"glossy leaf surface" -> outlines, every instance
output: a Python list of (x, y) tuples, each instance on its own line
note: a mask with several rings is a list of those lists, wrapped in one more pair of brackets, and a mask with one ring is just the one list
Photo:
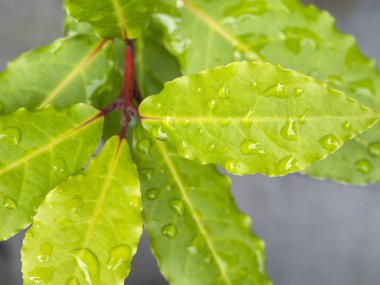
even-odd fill
[(315, 161), (321, 160), (339, 148), (343, 143), (374, 124), (377, 120), (378, 114), (364, 107), (341, 92), (330, 88), (326, 85), (296, 72), (266, 63), (252, 62), (237, 62), (224, 67), (215, 68), (195, 75), (185, 76), (166, 84), (164, 90), (158, 95), (147, 97), (140, 107), (143, 125), (158, 138), (173, 142), (182, 156), (225, 167), (228, 172), (240, 175), (258, 173), (270, 175), (281, 175), (303, 169)]
[(113, 43), (108, 40), (100, 40), (94, 36), (80, 35), (80, 36), (58, 39), (51, 45), (33, 50), (21, 56), (12, 62), (8, 66), (0, 75), (0, 113), (10, 113), (22, 107), (30, 109), (38, 109), (50, 104), (61, 107), (67, 107), (74, 103), (83, 102), (90, 103), (98, 107), (102, 107), (112, 101), (118, 92), (117, 80), (118, 76), (115, 63), (115, 53)]
[(152, 0), (105, 0), (101, 1), (83, 0), (65, 0), (65, 6), (69, 15), (76, 19), (77, 21), (86, 22), (92, 24), (97, 34), (103, 38), (110, 38), (115, 37), (124, 39), (128, 38), (132, 39), (138, 37), (139, 35), (145, 27), (149, 18), (154, 1)]
[(264, 242), (250, 232), (251, 221), (249, 217), (241, 213), (236, 206), (230, 192), (230, 181), (228, 177), (222, 175), (212, 166), (203, 166), (196, 162), (181, 158), (169, 143), (156, 140), (139, 125), (134, 131), (134, 157), (139, 169), (142, 187), (145, 226), (149, 235), (151, 246), (159, 264), (162, 273), (172, 285), (213, 284), (272, 284), (265, 275)]
[(176, 58), (168, 52), (163, 43), (163, 37), (162, 32), (155, 24), (151, 23), (141, 36), (136, 40), (136, 73), (139, 87), (143, 97), (159, 93), (163, 88), (163, 83), (174, 79), (181, 76), (180, 68)]
[(50, 190), (70, 176), (79, 172), (85, 165), (96, 149), (102, 134), (102, 125), (103, 119), (97, 115), (98, 111), (91, 107), (79, 103), (67, 109), (56, 109), (51, 107), (37, 112), (31, 112), (21, 109), (11, 115), (0, 116), (0, 235), (0, 240), (5, 240), (29, 225), (36, 209)]
[(136, 251), (142, 231), (141, 200), (138, 175), (136, 167), (131, 159), (129, 147), (125, 141), (120, 141), (118, 137), (113, 137), (107, 143), (99, 155), (90, 164), (83, 174), (71, 178), (51, 192), (39, 209), (34, 219), (33, 227), (27, 232), (22, 252), (24, 284), (86, 284), (101, 285), (106, 284), (119, 285), (124, 284), (124, 280), (129, 273), (131, 260)]
[[(160, 0), (159, 8), (154, 17), (164, 27), (167, 46), (178, 59), (185, 74), (191, 73), (243, 59), (253, 59), (264, 60), (293, 69), (321, 80), (355, 98), (365, 105), (380, 112), (380, 77), (374, 61), (367, 58), (361, 53), (354, 38), (336, 31), (334, 19), (327, 12), (321, 11), (313, 6), (306, 6), (297, 0), (254, 0), (246, 1), (234, 0), (226, 1), (212, 0), (208, 1), (198, 0)], [(380, 171), (374, 166), (380, 164), (380, 156), (373, 151), (380, 142), (378, 135), (380, 127), (378, 123), (372, 130), (345, 145), (332, 156), (314, 165), (305, 171), (314, 176), (352, 183), (364, 183), (380, 181)], [(366, 171), (360, 166), (366, 164)]]

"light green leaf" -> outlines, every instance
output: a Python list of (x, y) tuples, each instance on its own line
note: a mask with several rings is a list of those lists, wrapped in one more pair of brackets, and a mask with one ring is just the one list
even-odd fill
[(153, 251), (158, 260), (159, 266), (163, 274), (172, 285), (217, 284), (238, 285), (251, 284), (271, 284), (265, 273), (264, 242), (250, 232), (251, 221), (249, 217), (241, 213), (236, 206), (230, 192), (230, 181), (227, 177), (222, 175), (212, 166), (203, 166), (198, 163), (181, 158), (169, 143), (156, 140), (149, 135), (141, 126), (137, 126), (134, 133), (134, 157), (139, 169), (143, 195), (144, 220)]
[(339, 91), (331, 89), (327, 85), (293, 71), (283, 69), (279, 66), (256, 62), (236, 62), (224, 67), (219, 67), (193, 75), (185, 76), (166, 84), (164, 90), (158, 95), (148, 97), (140, 106), (143, 125), (160, 139), (172, 141), (182, 156), (225, 167), (228, 172), (240, 175), (258, 173), (272, 176), (285, 174), (303, 169), (313, 162), (323, 159), (341, 146), (343, 142), (355, 136), (377, 122), (378, 115)]
[(154, 0), (105, 0), (101, 1), (83, 0), (65, 0), (65, 6), (69, 15), (81, 22), (87, 22), (92, 24), (97, 34), (103, 38), (110, 38), (114, 37), (126, 39), (128, 38), (132, 39), (137, 38), (146, 26), (151, 13), (151, 9), (154, 4)]
[(118, 94), (120, 81), (115, 63), (115, 54), (113, 42), (108, 40), (101, 40), (93, 36), (81, 36), (59, 39), (48, 46), (36, 49), (21, 56), (12, 62), (8, 66), (0, 75), (0, 113), (10, 113), (22, 107), (30, 109), (37, 109), (50, 104), (61, 107), (67, 107), (74, 103), (81, 102), (91, 103), (97, 107), (103, 107), (112, 101)]
[(95, 32), (91, 24), (84, 22), (79, 22), (75, 21), (75, 19), (69, 16), (66, 16), (64, 20), (64, 30), (65, 36), (87, 35), (95, 35)]
[[(170, 51), (176, 55), (185, 74), (192, 73), (243, 59), (255, 59), (269, 61), (314, 77), (341, 91), (380, 112), (380, 78), (375, 61), (366, 58), (360, 51), (353, 37), (341, 34), (335, 27), (335, 22), (331, 15), (312, 6), (306, 6), (297, 0), (254, 0), (246, 1), (234, 0), (226, 1), (212, 0), (208, 1), (198, 0), (160, 0), (159, 8), (153, 17), (164, 26), (166, 43)], [(345, 145), (332, 156), (312, 166), (305, 171), (314, 176), (352, 183), (364, 183), (380, 181), (380, 171), (373, 166), (380, 164), (380, 156), (373, 151), (379, 143), (380, 124), (377, 124), (372, 130)], [(364, 171), (362, 165), (367, 165)]]
[(138, 175), (136, 167), (132, 161), (129, 148), (125, 140), (121, 140), (117, 137), (113, 137), (106, 144), (98, 157), (93, 160), (83, 174), (71, 178), (66, 182), (50, 192), (35, 216), (33, 225), (26, 235), (22, 251), (24, 284), (84, 284), (101, 285), (106, 284), (119, 285), (124, 284), (124, 280), (130, 271), (130, 263), (136, 251), (142, 231), (141, 201)]
[(161, 30), (157, 28), (157, 25), (150, 23), (149, 27), (144, 32), (136, 41), (136, 74), (141, 93), (144, 98), (152, 94), (156, 94), (161, 91), (163, 87), (163, 83), (175, 79), (181, 75), (179, 66), (177, 60), (167, 50), (163, 44), (162, 34)]
[(96, 149), (102, 133), (102, 125), (103, 119), (94, 108), (82, 104), (78, 104), (66, 109), (56, 109), (51, 107), (35, 112), (30, 112), (24, 109), (19, 110), (12, 115), (0, 116), (0, 241), (10, 237), (30, 224), (36, 209), (43, 200), (48, 191), (72, 175), (79, 172), (84, 166)]

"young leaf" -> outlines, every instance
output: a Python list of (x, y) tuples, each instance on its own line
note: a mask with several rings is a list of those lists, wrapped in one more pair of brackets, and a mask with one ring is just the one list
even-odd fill
[(112, 101), (117, 94), (119, 87), (114, 85), (118, 77), (115, 64), (115, 53), (112, 41), (98, 39), (93, 36), (81, 36), (59, 39), (48, 46), (36, 49), (21, 56), (10, 64), (0, 75), (0, 113), (10, 113), (22, 107), (30, 109), (37, 109), (50, 104), (61, 107), (67, 107), (74, 103), (81, 102), (91, 103), (98, 107), (102, 107)]
[(98, 157), (94, 159), (83, 173), (71, 178), (66, 182), (50, 192), (36, 214), (33, 225), (26, 235), (22, 251), (23, 275), (25, 284), (87, 284), (100, 285), (104, 284), (121, 285), (129, 272), (131, 260), (135, 253), (142, 231), (141, 201), (137, 169), (131, 158), (129, 148), (125, 140), (121, 140), (117, 137), (113, 137), (106, 144)]
[(174, 79), (181, 76), (179, 65), (175, 57), (169, 53), (163, 44), (163, 36), (161, 31), (155, 24), (150, 23), (149, 27), (143, 32), (142, 36), (136, 40), (136, 74), (142, 96), (146, 97), (152, 94), (156, 94), (161, 91), (163, 87), (163, 83)]
[[(334, 19), (327, 12), (321, 11), (313, 6), (306, 6), (297, 0), (243, 1), (237, 0), (223, 1), (213, 0), (209, 1), (195, 0), (161, 0), (154, 18), (164, 27), (166, 43), (169, 49), (179, 60), (182, 70), (185, 74), (192, 73), (243, 59), (262, 59), (312, 76), (353, 97), (365, 105), (380, 112), (380, 77), (375, 61), (366, 58), (360, 51), (353, 37), (341, 34), (335, 27)], [(314, 176), (352, 183), (364, 183), (380, 181), (380, 173), (373, 166), (380, 163), (379, 147), (380, 141), (377, 135), (380, 131), (380, 123), (369, 131), (345, 145), (332, 156), (313, 165), (305, 171)]]
[(158, 95), (148, 97), (140, 106), (143, 125), (153, 133), (157, 138), (170, 140), (174, 143), (182, 156), (198, 160), (204, 163), (212, 163), (225, 167), (228, 172), (240, 175), (256, 173), (271, 175), (281, 175), (303, 169), (313, 162), (324, 158), (340, 147), (342, 143), (368, 128), (377, 121), (378, 114), (364, 107), (341, 92), (333, 89), (313, 79), (268, 63), (250, 62), (237, 62), (226, 66), (213, 69), (193, 75), (185, 76), (166, 84), (164, 90)]
[(102, 118), (94, 108), (82, 104), (78, 104), (66, 109), (56, 109), (51, 107), (35, 112), (30, 112), (24, 109), (19, 110), (12, 115), (0, 116), (0, 241), (8, 238), (29, 225), (37, 207), (43, 200), (47, 192), (70, 176), (81, 170), (96, 149), (102, 133)]
[(110, 38), (114, 37), (126, 39), (132, 39), (137, 38), (145, 27), (148, 21), (154, 1), (152, 0), (104, 0), (100, 1), (86, 0), (65, 0), (65, 6), (69, 15), (76, 19), (77, 21), (86, 22), (92, 24), (97, 34), (103, 38)]
[(210, 284), (271, 284), (265, 273), (264, 242), (250, 232), (251, 219), (238, 210), (230, 193), (230, 181), (227, 177), (222, 175), (212, 166), (203, 166), (198, 163), (181, 158), (170, 144), (156, 140), (139, 125), (134, 132), (134, 157), (139, 169), (143, 195), (144, 220), (153, 251), (158, 260), (160, 269), (171, 285)]

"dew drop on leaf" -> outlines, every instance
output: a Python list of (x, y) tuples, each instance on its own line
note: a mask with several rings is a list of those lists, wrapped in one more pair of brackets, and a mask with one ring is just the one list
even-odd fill
[(341, 146), (341, 144), (337, 137), (335, 135), (331, 134), (327, 135), (320, 140), (320, 142), (323, 148), (324, 148), (327, 150), (332, 151), (336, 149)]
[(218, 90), (218, 94), (220, 98), (228, 98), (230, 96), (230, 92), (229, 88), (225, 85), (224, 85)]
[(263, 154), (266, 152), (259, 146), (261, 145), (257, 142), (249, 140), (245, 140), (241, 143), (240, 148), (241, 152), (245, 155), (259, 154)]
[(139, 142), (137, 146), (138, 151), (143, 154), (148, 155), (149, 155), (151, 147), (151, 141), (148, 139), (143, 139), (140, 141)]
[(308, 116), (311, 109), (311, 108), (312, 107), (308, 106), (305, 111), (299, 118), (299, 123), (301, 124), (305, 124), (306, 122), (306, 120)]
[(372, 165), (368, 160), (362, 159), (360, 160), (359, 160), (355, 163), (356, 169), (360, 172), (364, 174), (366, 174), (370, 173), (372, 169)]
[(97, 284), (97, 282), (99, 274), (99, 263), (98, 259), (94, 253), (91, 250), (84, 248), (76, 250), (72, 251), (72, 255), (75, 259), (80, 269), (84, 275), (87, 282), (87, 283), (92, 284)]
[(33, 234), (30, 230), (26, 232), (25, 235), (24, 239), (27, 240), (29, 240), (33, 238)]
[(209, 143), (207, 147), (207, 151), (211, 153), (215, 151), (216, 148), (215, 144), (211, 143)]
[(186, 119), (187, 120), (182, 121), (181, 125), (182, 125), (183, 128), (188, 128), (190, 124), (190, 121)]
[(228, 171), (226, 172), (232, 173), (236, 173), (238, 169), (238, 161), (237, 161), (234, 159), (231, 158), (229, 159), (225, 162), (225, 169)]
[(217, 104), (216, 100), (212, 99), (210, 99), (207, 104), (208, 108), (211, 110), (212, 110), (216, 109), (217, 105)]
[(276, 89), (275, 95), (273, 95), (273, 96), (281, 98), (284, 98), (288, 96), (288, 93), (287, 88), (284, 84), (278, 83)]
[(280, 173), (284, 173), (298, 170), (297, 167), (297, 160), (294, 156), (290, 155), (289, 155), (280, 160), (277, 164), (277, 168)]
[(155, 188), (148, 190), (145, 196), (148, 200), (155, 200), (159, 197), (160, 193), (159, 189)]
[(185, 208), (183, 202), (180, 200), (175, 198), (169, 201), (170, 208), (174, 210), (179, 216), (183, 216), (185, 211)]
[(16, 201), (11, 198), (7, 196), (4, 199), (3, 204), (4, 208), (11, 210), (16, 210), (18, 209), (18, 205), (17, 205)]
[(107, 268), (112, 270), (125, 269), (122, 271), (128, 271), (129, 264), (131, 259), (132, 253), (131, 247), (127, 245), (121, 245), (111, 249), (109, 253), (109, 258), (107, 264)]
[(297, 140), (297, 130), (295, 122), (296, 121), (292, 118), (288, 118), (285, 125), (281, 128), (280, 133), (283, 138), (289, 141), (293, 141)]
[(54, 269), (53, 267), (37, 267), (28, 273), (28, 277), (34, 284), (43, 285), (47, 284), (52, 278), (53, 277)]
[(0, 140), (4, 140), (15, 145), (19, 144), (21, 142), (22, 134), (21, 130), (19, 128), (15, 127), (9, 127), (0, 131)]
[(142, 178), (149, 180), (151, 180), (154, 172), (154, 170), (149, 168), (143, 168), (139, 170), (139, 173)]
[(48, 242), (46, 242), (41, 245), (39, 249), (38, 255), (36, 256), (39, 262), (41, 262), (41, 263), (49, 261), (51, 254), (53, 250), (53, 245)]
[(380, 156), (380, 143), (378, 142), (374, 142), (376, 143), (371, 143), (368, 148), (369, 153), (373, 156), (376, 157)]
[(293, 91), (293, 95), (296, 97), (302, 96), (304, 93), (305, 92), (304, 89), (300, 88), (295, 88)]
[(67, 168), (67, 164), (65, 160), (62, 158), (58, 158), (54, 161), (53, 166), (53, 170), (59, 173), (63, 173), (65, 172)]
[(133, 196), (128, 199), (128, 204), (133, 207), (137, 209), (141, 209), (141, 201), (140, 197), (136, 196)]
[(69, 197), (65, 202), (65, 205), (66, 209), (71, 210), (69, 211), (74, 212), (81, 208), (83, 204), (83, 200), (82, 196), (78, 195), (74, 195), (76, 196)]
[(251, 110), (249, 110), (245, 115), (242, 121), (243, 126), (248, 129), (250, 128), (253, 122), (253, 111)]
[(343, 130), (347, 131), (351, 131), (352, 129), (352, 123), (350, 121), (347, 121), (343, 122), (341, 127), (342, 127)]
[(257, 91), (258, 83), (255, 81), (251, 83), (250, 87), (253, 91)]
[(231, 121), (231, 119), (232, 118), (228, 117), (227, 118), (219, 120), (219, 125), (223, 127), (224, 127), (228, 126)]
[(74, 277), (73, 277), (69, 279), (68, 279), (66, 283), (66, 285), (80, 285), (80, 283), (78, 279)]
[(177, 234), (177, 230), (176, 226), (172, 224), (169, 224), (165, 226), (161, 229), (162, 236), (163, 235), (168, 238), (174, 238)]
[(167, 140), (168, 136), (167, 134), (162, 127), (158, 127), (157, 129), (153, 129), (152, 131), (155, 137), (156, 137), (161, 140)]

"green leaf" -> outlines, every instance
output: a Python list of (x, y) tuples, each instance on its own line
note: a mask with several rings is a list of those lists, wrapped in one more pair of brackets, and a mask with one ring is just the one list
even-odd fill
[(145, 226), (149, 235), (152, 248), (163, 274), (172, 285), (215, 284), (271, 284), (265, 273), (264, 242), (250, 232), (251, 219), (238, 210), (230, 193), (230, 181), (228, 177), (222, 175), (212, 166), (203, 166), (198, 163), (181, 158), (169, 143), (156, 140), (149, 135), (141, 126), (137, 126), (134, 133), (134, 157), (139, 169), (143, 196), (143, 211)]
[(66, 16), (64, 20), (64, 30), (65, 36), (87, 35), (95, 35), (95, 32), (91, 24), (84, 22), (79, 22), (75, 21), (75, 19), (69, 16)]
[(161, 91), (163, 87), (163, 83), (174, 79), (181, 76), (180, 68), (176, 59), (167, 50), (163, 44), (162, 33), (160, 29), (158, 29), (157, 25), (150, 23), (149, 27), (144, 32), (136, 41), (136, 74), (139, 87), (143, 97), (153, 94), (156, 94)]
[(128, 38), (132, 39), (137, 38), (145, 27), (150, 16), (152, 7), (154, 4), (154, 0), (105, 0), (101, 1), (83, 0), (65, 0), (65, 6), (69, 15), (81, 22), (87, 22), (92, 24), (97, 34), (103, 38), (110, 38), (114, 37), (126, 39)]
[(81, 102), (91, 103), (97, 107), (103, 107), (113, 100), (118, 94), (120, 82), (115, 64), (115, 54), (113, 42), (108, 40), (101, 40), (93, 36), (82, 36), (59, 39), (48, 46), (36, 49), (21, 56), (10, 64), (0, 75), (0, 113), (10, 113), (22, 107), (34, 110), (50, 104), (61, 107), (67, 107), (74, 103)]
[(0, 241), (10, 237), (30, 224), (36, 209), (43, 200), (48, 191), (82, 169), (96, 149), (102, 133), (102, 118), (94, 108), (82, 104), (78, 104), (66, 109), (58, 109), (51, 107), (35, 112), (30, 112), (24, 109), (19, 110), (12, 115), (0, 116)]
[(285, 174), (303, 169), (313, 162), (323, 159), (341, 146), (343, 142), (355, 136), (377, 122), (378, 114), (366, 108), (340, 91), (334, 90), (322, 83), (293, 71), (283, 69), (279, 66), (256, 62), (236, 62), (224, 67), (219, 67), (193, 75), (185, 76), (166, 84), (164, 90), (158, 95), (149, 97), (139, 106), (143, 124), (155, 137), (172, 141), (182, 156), (225, 167), (228, 172), (240, 175), (258, 173), (272, 176)]
[[(179, 60), (182, 70), (186, 74), (244, 59), (256, 59), (269, 61), (314, 77), (342, 91), (375, 110), (380, 111), (380, 78), (375, 61), (367, 58), (361, 53), (354, 38), (340, 33), (335, 27), (335, 22), (331, 15), (312, 6), (306, 6), (295, 0), (260, 0), (242, 1), (238, 0), (222, 1), (183, 0), (179, 6), (176, 0), (160, 0), (158, 10), (153, 17), (164, 27), (166, 43), (169, 49)], [(380, 142), (377, 134), (380, 132), (380, 124), (377, 124), (372, 130), (345, 145), (332, 156), (314, 165), (305, 171), (314, 176), (352, 183), (364, 183), (380, 181), (380, 172), (373, 166), (380, 164), (380, 156), (373, 151)], [(362, 165), (368, 165), (364, 171)]]
[(22, 251), (24, 284), (86, 284), (101, 285), (105, 284), (122, 285), (129, 272), (132, 258), (136, 252), (138, 243), (142, 232), (141, 200), (138, 175), (136, 167), (132, 160), (129, 148), (125, 140), (121, 140), (117, 137), (113, 137), (106, 144), (98, 157), (94, 159), (83, 173), (71, 178), (66, 182), (50, 192), (36, 214), (33, 225), (26, 235)]

